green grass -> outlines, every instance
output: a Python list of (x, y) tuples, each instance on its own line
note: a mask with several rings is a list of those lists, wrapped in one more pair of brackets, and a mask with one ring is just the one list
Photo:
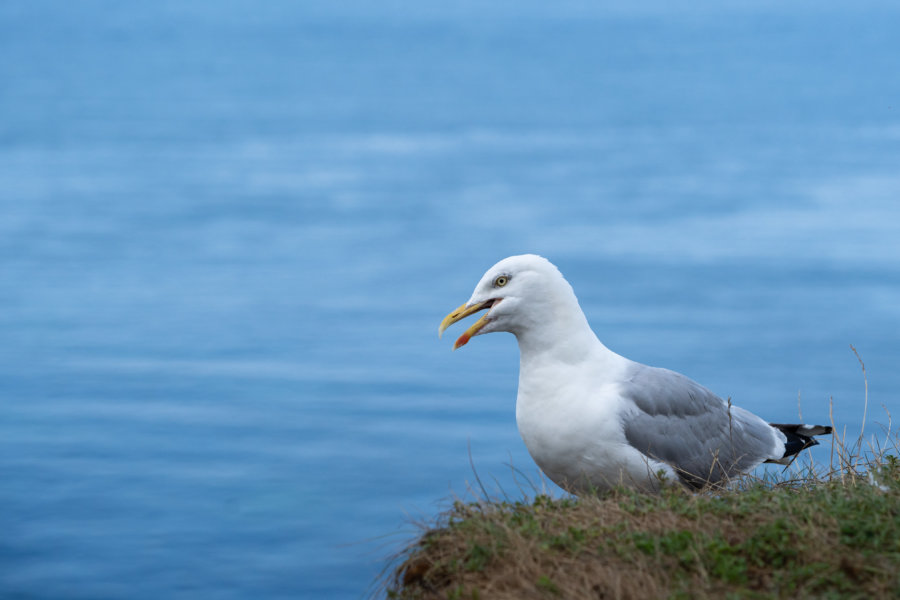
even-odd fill
[(619, 489), (597, 498), (581, 499), (538, 497), (531, 502), (456, 503), (440, 523), (407, 550), (387, 589), (391, 598), (646, 598), (755, 598), (900, 597), (900, 462), (891, 454), (876, 466), (877, 481), (871, 484), (868, 476), (823, 481), (801, 487), (758, 482), (737, 489), (697, 495), (673, 488), (655, 496)]
[(692, 494), (679, 486), (666, 487), (657, 495), (621, 488), (600, 495), (577, 498), (542, 495), (518, 500), (480, 498), (473, 502), (457, 501), (400, 554), (388, 569), (378, 591), (389, 598), (408, 599), (704, 598), (900, 598), (900, 445), (889, 424), (881, 444), (875, 439), (863, 451), (862, 434), (852, 445), (836, 434), (832, 439), (829, 466), (797, 462), (790, 470), (759, 476), (748, 475), (718, 488)]

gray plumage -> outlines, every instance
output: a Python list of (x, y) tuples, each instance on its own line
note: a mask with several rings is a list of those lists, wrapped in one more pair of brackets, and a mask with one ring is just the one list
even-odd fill
[(534, 255), (520, 255), (501, 260), (484, 274), (467, 302), (446, 316), (439, 327), (439, 332), (468, 315), (487, 310), (455, 343), (454, 349), (466, 344), (473, 336), (504, 330), (516, 336), (521, 356), (516, 416), (520, 433), (532, 457), (548, 477), (562, 487), (577, 494), (593, 493), (620, 484), (657, 491), (661, 484), (660, 473), (670, 482), (677, 480), (692, 488), (725, 481), (766, 461), (786, 463), (801, 450), (816, 443), (811, 436), (830, 433), (831, 427), (770, 424), (751, 413), (728, 403), (700, 385), (673, 371), (640, 365), (606, 348), (591, 330), (571, 286), (548, 260)]
[(778, 447), (786, 441), (785, 436), (757, 416), (739, 407), (731, 405), (704, 387), (676, 372), (634, 363), (623, 384), (623, 396), (633, 401), (635, 409), (623, 416), (624, 433), (629, 444), (649, 457), (671, 465), (683, 482), (696, 489), (708, 483), (717, 482), (750, 469), (763, 461), (779, 458)]

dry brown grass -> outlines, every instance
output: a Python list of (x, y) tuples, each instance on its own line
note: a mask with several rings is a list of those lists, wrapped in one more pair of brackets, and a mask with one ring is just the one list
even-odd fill
[(654, 496), (621, 488), (592, 498), (538, 496), (517, 500), (480, 498), (473, 502), (457, 502), (394, 560), (378, 593), (390, 598), (443, 599), (576, 599), (713, 598), (900, 598), (900, 448), (889, 422), (880, 438), (847, 440), (846, 435), (834, 435), (828, 465), (815, 465), (808, 454), (786, 471), (742, 478), (723, 487), (694, 494), (673, 486)]
[(404, 553), (386, 589), (390, 598), (664, 598), (669, 597), (720, 598), (732, 594), (765, 597), (896, 597), (900, 586), (900, 462), (883, 454), (882, 464), (867, 463), (873, 474), (859, 472), (816, 482), (745, 482), (738, 488), (695, 495), (673, 487), (656, 496), (620, 489), (596, 498), (552, 498), (542, 495), (530, 501), (458, 503)]

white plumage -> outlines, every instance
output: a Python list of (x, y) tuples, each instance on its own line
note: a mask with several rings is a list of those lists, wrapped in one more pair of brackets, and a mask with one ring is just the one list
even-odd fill
[(547, 476), (563, 488), (576, 493), (604, 490), (618, 483), (649, 490), (658, 489), (662, 481), (680, 482), (695, 489), (751, 469), (765, 461), (784, 462), (802, 449), (816, 443), (811, 436), (831, 432), (829, 427), (802, 425), (772, 425), (749, 412), (730, 405), (704, 387), (673, 371), (645, 366), (618, 355), (605, 347), (591, 330), (571, 287), (552, 263), (536, 255), (509, 256), (489, 269), (479, 281), (469, 301), (447, 316), (438, 331), (484, 308), (489, 311), (458, 338), (454, 348), (464, 345), (473, 336), (502, 330), (516, 335), (521, 355), (516, 414), (519, 431), (532, 457)]

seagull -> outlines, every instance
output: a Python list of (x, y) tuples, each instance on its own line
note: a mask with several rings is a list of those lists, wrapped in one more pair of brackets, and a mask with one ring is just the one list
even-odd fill
[(545, 475), (562, 488), (577, 495), (594, 494), (621, 485), (654, 492), (672, 482), (696, 490), (722, 483), (765, 462), (789, 464), (800, 451), (818, 443), (812, 436), (831, 434), (831, 426), (770, 423), (722, 398), (680, 373), (634, 362), (608, 349), (592, 331), (570, 284), (550, 261), (537, 255), (527, 254), (502, 259), (483, 275), (469, 300), (445, 317), (439, 327), (439, 336), (449, 326), (484, 309), (488, 311), (455, 341), (454, 350), (466, 344), (472, 337), (493, 332), (510, 332), (516, 336), (521, 355), (516, 408), (517, 427), (530, 454)]

